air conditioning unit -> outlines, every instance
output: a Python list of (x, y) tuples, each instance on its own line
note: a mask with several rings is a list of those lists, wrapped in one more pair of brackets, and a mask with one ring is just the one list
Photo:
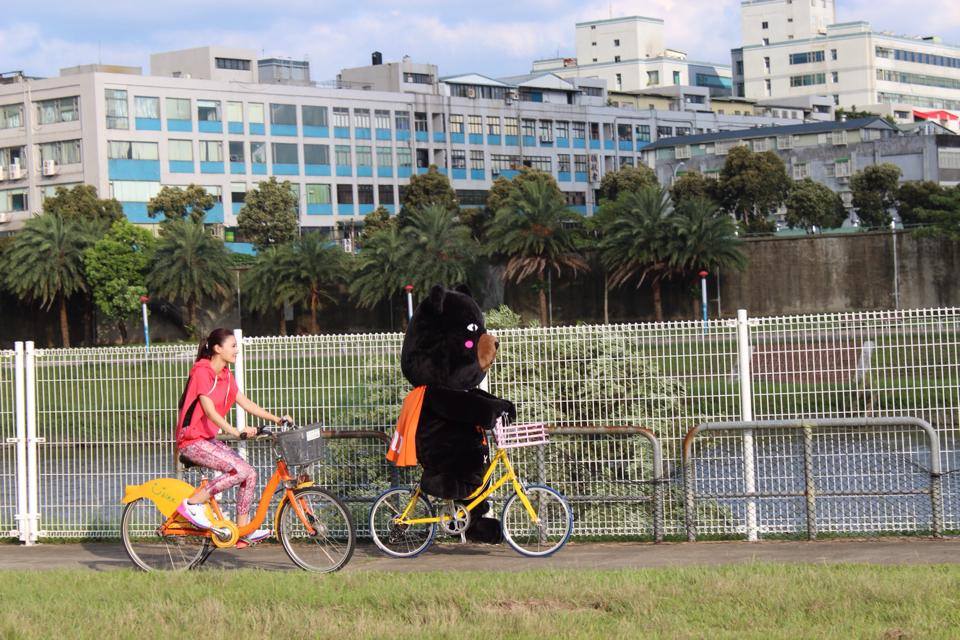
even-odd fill
[(5, 213), (0, 213), (0, 224), (8, 223), (11, 219), (11, 214), (9, 213), (3, 212)]
[(476, 89), (470, 86), (467, 90), (467, 97), (470, 98), (476, 98)]
[(58, 174), (59, 168), (55, 160), (43, 160), (42, 172), (43, 176), (54, 176)]
[(14, 164), (9, 167), (8, 172), (8, 180), (18, 180), (22, 179), (24, 174), (23, 170), (19, 164)]

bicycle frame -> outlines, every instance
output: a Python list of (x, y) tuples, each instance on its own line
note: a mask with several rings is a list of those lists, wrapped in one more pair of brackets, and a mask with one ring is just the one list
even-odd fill
[[(470, 501), (464, 508), (468, 513), (507, 482), (512, 482), (514, 489), (534, 523), (539, 524), (539, 518), (527, 496), (523, 485), (516, 473), (505, 449), (499, 449), (491, 461), (478, 488), (465, 499)], [(407, 518), (421, 494), (421, 489), (418, 485), (405, 509), (395, 523), (404, 525), (427, 524), (434, 524), (452, 520), (451, 516), (447, 515), (422, 518)], [(491, 485), (487, 486), (494, 472), (501, 463), (506, 471)]]
[[(305, 506), (299, 500), (295, 500), (294, 490), (314, 484), (310, 482), (304, 482), (292, 486), (294, 479), (290, 474), (289, 469), (283, 459), (277, 459), (276, 467), (262, 493), (255, 512), (249, 523), (243, 527), (239, 527), (239, 535), (244, 536), (258, 529), (266, 518), (267, 512), (280, 483), (284, 483), (284, 494), (277, 508), (277, 514), (285, 500), (290, 500), (295, 513), (310, 535), (315, 535), (315, 531), (311, 525), (304, 510)], [(174, 512), (161, 527), (161, 535), (194, 535), (208, 537), (212, 535), (211, 531), (198, 529), (187, 523)], [(221, 520), (225, 519), (215, 498), (211, 496), (210, 505), (217, 517)], [(201, 483), (200, 488), (206, 487), (207, 482), (205, 478)]]

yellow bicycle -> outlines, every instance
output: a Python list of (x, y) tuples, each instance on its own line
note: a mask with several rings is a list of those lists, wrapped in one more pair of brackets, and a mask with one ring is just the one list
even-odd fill
[[(464, 539), (464, 535), (470, 524), (472, 510), (505, 484), (511, 483), (514, 491), (504, 504), (501, 521), (504, 538), (513, 549), (525, 556), (544, 557), (553, 554), (566, 544), (572, 531), (574, 518), (569, 504), (561, 493), (546, 485), (525, 485), (518, 476), (508, 456), (508, 449), (546, 444), (548, 440), (545, 426), (541, 424), (525, 424), (509, 425), (503, 415), (494, 429), (497, 450), (484, 474), (482, 484), (460, 504), (453, 501), (443, 501), (443, 506), (436, 508), (427, 495), (423, 493), (419, 485), (414, 488), (395, 487), (386, 491), (375, 500), (370, 513), (370, 529), (373, 542), (387, 555), (400, 558), (414, 557), (427, 549), (434, 540), (438, 527), (446, 534)], [(495, 472), (502, 465), (503, 471), (496, 480), (492, 481)]]

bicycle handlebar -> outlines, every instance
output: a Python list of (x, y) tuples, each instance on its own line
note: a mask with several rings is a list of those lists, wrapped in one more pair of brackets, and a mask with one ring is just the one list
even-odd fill
[[(286, 419), (281, 419), (278, 426), (286, 429), (293, 428), (296, 426), (294, 422)], [(256, 427), (257, 431), (256, 436), (262, 435), (270, 429), (270, 425), (262, 424)], [(244, 432), (238, 437), (242, 440), (246, 440), (249, 438), (248, 433)]]

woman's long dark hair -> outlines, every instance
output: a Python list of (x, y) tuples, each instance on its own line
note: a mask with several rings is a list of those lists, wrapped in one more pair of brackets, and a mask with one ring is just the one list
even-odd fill
[(200, 342), (197, 354), (196, 361), (203, 359), (210, 359), (214, 354), (214, 347), (218, 345), (223, 345), (228, 338), (234, 336), (233, 330), (225, 328), (217, 328), (212, 331), (206, 339)]

